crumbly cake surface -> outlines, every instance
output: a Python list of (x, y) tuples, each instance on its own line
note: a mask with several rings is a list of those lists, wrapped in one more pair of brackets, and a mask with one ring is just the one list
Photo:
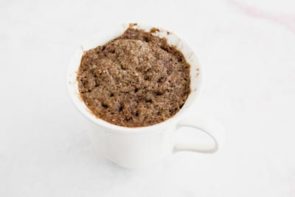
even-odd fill
[(80, 95), (87, 106), (97, 117), (114, 124), (127, 127), (139, 127), (152, 125), (163, 121), (173, 116), (178, 112), (185, 102), (190, 92), (190, 66), (185, 60), (184, 55), (174, 47), (168, 45), (166, 39), (155, 36), (151, 32), (135, 29), (130, 27), (120, 36), (103, 45), (87, 51), (83, 54), (77, 77)]

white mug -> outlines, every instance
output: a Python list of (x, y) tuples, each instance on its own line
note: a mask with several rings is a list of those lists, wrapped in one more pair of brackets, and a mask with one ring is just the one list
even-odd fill
[[(163, 29), (159, 29), (155, 34), (161, 37), (165, 37), (170, 45), (174, 45), (178, 50), (182, 52), (187, 62), (190, 64), (191, 92), (184, 105), (176, 115), (160, 123), (149, 126), (132, 128), (115, 125), (98, 118), (89, 110), (81, 98), (78, 90), (77, 73), (83, 52), (87, 50), (103, 44), (117, 36), (121, 35), (127, 29), (126, 25), (115, 29), (110, 29), (105, 32), (101, 32), (92, 40), (83, 44), (73, 57), (70, 63), (67, 79), (67, 83), (70, 95), (75, 105), (83, 115), (93, 122), (93, 128), (90, 132), (91, 139), (99, 152), (103, 154), (106, 158), (123, 167), (130, 168), (137, 168), (146, 166), (157, 162), (177, 151), (191, 151), (209, 153), (216, 152), (220, 145), (220, 134), (215, 130), (209, 130), (213, 125), (207, 124), (205, 120), (198, 120), (191, 122), (183, 121), (183, 116), (194, 101), (199, 92), (201, 72), (199, 64), (195, 55), (188, 45), (174, 34)], [(190, 127), (205, 133), (213, 142), (206, 145), (199, 145), (195, 143), (177, 143), (175, 137), (175, 131), (181, 127)], [(133, 27), (148, 31), (152, 28), (145, 26), (137, 25)], [(181, 135), (186, 135), (185, 132)]]

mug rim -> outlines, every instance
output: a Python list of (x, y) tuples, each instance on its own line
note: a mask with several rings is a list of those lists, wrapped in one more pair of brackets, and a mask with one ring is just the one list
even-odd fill
[[(191, 103), (200, 92), (201, 76), (200, 65), (196, 56), (193, 50), (188, 46), (186, 42), (179, 38), (174, 32), (168, 31), (164, 29), (156, 27), (160, 32), (156, 32), (157, 36), (164, 37), (167, 39), (169, 46), (169, 38), (172, 37), (178, 41), (177, 45), (172, 44), (180, 51), (182, 52), (185, 57), (186, 61), (190, 64), (190, 85), (191, 91), (186, 100), (183, 106), (177, 113), (165, 120), (161, 122), (152, 125), (137, 127), (126, 127), (114, 124), (104, 120), (96, 116), (92, 112), (86, 105), (82, 99), (79, 92), (78, 87), (77, 76), (77, 72), (80, 66), (81, 56), (83, 52), (90, 49), (103, 44), (112, 39), (122, 34), (130, 25), (134, 28), (141, 29), (147, 31), (149, 31), (156, 26), (137, 25), (139, 24), (128, 24), (120, 27), (120, 29), (105, 33), (105, 38), (101, 39), (96, 36), (95, 39), (91, 39), (86, 41), (86, 47), (82, 44), (80, 48), (73, 56), (68, 67), (67, 80), (67, 88), (70, 95), (72, 101), (80, 113), (96, 125), (109, 129), (111, 131), (128, 134), (127, 133), (137, 134), (152, 130), (161, 132), (161, 129), (170, 124), (177, 123), (188, 107), (189, 107), (188, 100), (191, 99)], [(195, 76), (196, 82), (196, 86), (195, 90), (192, 90), (192, 83), (193, 81), (192, 70), (195, 66), (198, 70), (197, 76)], [(187, 56), (190, 52), (189, 57), (193, 59), (193, 65), (189, 62)], [(92, 45), (92, 47), (87, 47), (88, 44)], [(185, 55), (184, 49), (187, 50)], [(194, 94), (196, 95), (192, 95), (193, 91), (195, 91)], [(101, 42), (97, 44), (98, 40)], [(77, 62), (79, 59), (79, 63)]]

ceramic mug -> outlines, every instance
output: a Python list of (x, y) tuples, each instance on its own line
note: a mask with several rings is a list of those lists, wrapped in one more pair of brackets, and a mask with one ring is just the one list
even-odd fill
[[(220, 136), (217, 130), (211, 129), (214, 125), (205, 123), (208, 121), (200, 118), (193, 121), (189, 121), (183, 120), (183, 115), (188, 112), (188, 109), (195, 100), (199, 92), (201, 75), (200, 66), (194, 53), (188, 46), (188, 45), (173, 33), (162, 29), (154, 33), (155, 35), (166, 38), (169, 44), (175, 46), (178, 50), (182, 52), (186, 60), (191, 66), (190, 70), (191, 92), (182, 108), (172, 117), (164, 121), (154, 125), (149, 126), (132, 128), (115, 125), (98, 118), (89, 110), (81, 98), (79, 94), (77, 78), (77, 73), (83, 52), (87, 50), (103, 44), (117, 36), (122, 34), (126, 30), (127, 25), (114, 29), (98, 33), (95, 38), (83, 44), (73, 57), (70, 63), (67, 79), (67, 84), (70, 95), (75, 105), (83, 115), (93, 123), (93, 128), (89, 131), (91, 139), (97, 150), (103, 154), (106, 158), (123, 167), (130, 168), (134, 168), (143, 167), (158, 162), (172, 153), (180, 151), (189, 151), (209, 153), (216, 152), (220, 145)], [(189, 127), (205, 133), (211, 139), (211, 143), (201, 145), (196, 143), (187, 143), (185, 142), (179, 143), (175, 137), (175, 131), (182, 127)], [(151, 27), (137, 25), (132, 28), (137, 28), (149, 31)], [(187, 135), (183, 131), (181, 135)]]

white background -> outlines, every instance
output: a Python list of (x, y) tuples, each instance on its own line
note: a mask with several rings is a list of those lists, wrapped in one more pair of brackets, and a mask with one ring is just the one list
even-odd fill
[[(7, 197), (77, 197), (117, 197), (155, 197), (181, 197), (219, 196), (234, 197), (264, 196), (271, 197), (295, 197), (295, 5), (293, 0), (269, 1), (222, 0), (208, 1), (126, 1), (88, 0), (16, 1), (0, 0), (0, 197)], [(222, 121), (227, 131), (227, 139), (226, 144), (221, 151), (214, 155), (187, 153), (176, 154), (160, 165), (149, 169), (138, 171), (130, 171), (119, 168), (105, 160), (95, 153), (86, 134), (88, 123), (76, 110), (69, 99), (66, 88), (66, 73), (69, 59), (82, 41), (106, 28), (130, 22), (136, 22), (163, 27), (176, 33), (187, 42), (196, 52), (203, 67), (204, 91), (195, 105), (191, 109), (191, 118), (196, 114), (207, 114)]]

